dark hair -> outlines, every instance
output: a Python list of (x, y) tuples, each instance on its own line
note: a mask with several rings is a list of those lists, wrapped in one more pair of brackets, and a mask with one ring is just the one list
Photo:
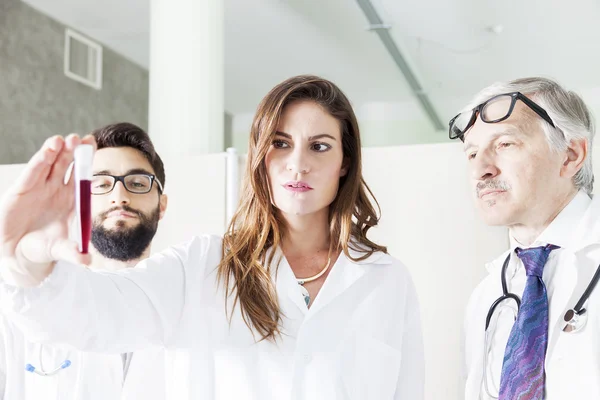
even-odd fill
[(149, 136), (144, 130), (134, 124), (122, 122), (108, 125), (104, 127), (94, 130), (91, 134), (94, 136), (97, 143), (97, 149), (116, 147), (131, 147), (141, 152), (151, 165), (155, 174), (164, 189), (166, 181), (164, 166), (160, 157), (157, 153)]

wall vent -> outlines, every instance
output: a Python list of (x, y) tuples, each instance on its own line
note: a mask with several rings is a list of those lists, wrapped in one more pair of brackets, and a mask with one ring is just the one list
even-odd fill
[(72, 30), (67, 28), (65, 32), (65, 43), (64, 72), (67, 77), (99, 90), (102, 88), (102, 46), (95, 42)]

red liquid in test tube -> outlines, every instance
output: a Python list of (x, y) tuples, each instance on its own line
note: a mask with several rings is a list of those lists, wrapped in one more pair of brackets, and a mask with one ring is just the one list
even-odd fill
[(81, 180), (79, 183), (79, 190), (80, 208), (79, 212), (81, 231), (81, 253), (86, 254), (88, 253), (89, 243), (91, 239), (91, 232), (92, 228), (91, 217), (91, 180)]
[(89, 244), (91, 237), (92, 224), (91, 213), (91, 185), (93, 157), (93, 147), (90, 145), (80, 145), (75, 149), (74, 156), (74, 162), (75, 192), (76, 209), (77, 215), (79, 232), (77, 232), (79, 251), (84, 254), (88, 254)]

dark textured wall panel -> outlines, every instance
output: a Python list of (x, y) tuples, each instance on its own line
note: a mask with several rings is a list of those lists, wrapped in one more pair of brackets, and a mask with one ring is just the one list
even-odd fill
[(0, 0), (0, 164), (22, 163), (28, 160), (47, 137), (57, 134), (64, 135), (72, 132), (84, 133), (106, 124), (119, 121), (129, 121), (147, 129), (148, 113), (148, 71), (105, 47), (103, 51), (103, 81), (101, 90), (97, 90), (67, 78), (63, 73), (64, 39), (65, 26), (40, 13), (18, 0)]

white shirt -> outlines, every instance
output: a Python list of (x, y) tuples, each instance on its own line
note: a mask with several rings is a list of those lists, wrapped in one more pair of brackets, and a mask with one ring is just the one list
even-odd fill
[[(594, 290), (585, 306), (588, 310), (587, 324), (583, 330), (577, 333), (562, 332), (565, 325), (563, 318), (566, 311), (573, 307), (583, 293), (600, 263), (600, 198), (592, 200), (583, 192), (579, 192), (533, 243), (530, 247), (543, 246), (550, 243), (561, 247), (551, 252), (543, 271), (543, 280), (547, 290), (549, 306), (549, 339), (545, 363), (547, 400), (582, 399), (600, 398), (600, 289)], [(465, 357), (467, 374), (465, 396), (466, 400), (490, 399), (483, 385), (485, 334), (485, 322), (490, 306), (502, 294), (501, 281), (501, 271), (505, 258), (511, 253), (511, 259), (506, 272), (508, 291), (522, 297), (526, 281), (525, 267), (513, 250), (520, 245), (511, 237), (511, 249), (486, 266), (489, 274), (476, 288), (468, 303), (465, 324)], [(488, 332), (496, 331), (490, 341), (490, 352), (488, 356), (487, 381), (491, 394), (497, 397), (505, 349), (514, 321), (516, 311), (515, 302), (506, 302), (497, 308)]]
[(32, 341), (63, 342), (86, 351), (124, 352), (161, 344), (166, 346), (166, 393), (169, 400), (252, 399), (268, 400), (297, 399), (395, 399), (418, 400), (423, 398), (424, 360), (418, 301), (412, 281), (405, 266), (387, 254), (376, 253), (364, 261), (354, 262), (342, 254), (334, 265), (310, 309), (305, 304), (291, 268), (283, 256), (274, 277), (283, 318), (282, 335), (276, 343), (267, 340), (257, 342), (241, 317), (239, 306), (232, 310), (232, 298), (228, 303), (231, 325), (226, 312), (223, 284), (217, 285), (216, 268), (221, 258), (222, 239), (212, 236), (202, 236), (143, 261), (137, 268), (117, 273), (95, 273), (60, 261), (52, 273), (38, 288), (23, 289), (1, 284), (0, 292), (5, 313)]

